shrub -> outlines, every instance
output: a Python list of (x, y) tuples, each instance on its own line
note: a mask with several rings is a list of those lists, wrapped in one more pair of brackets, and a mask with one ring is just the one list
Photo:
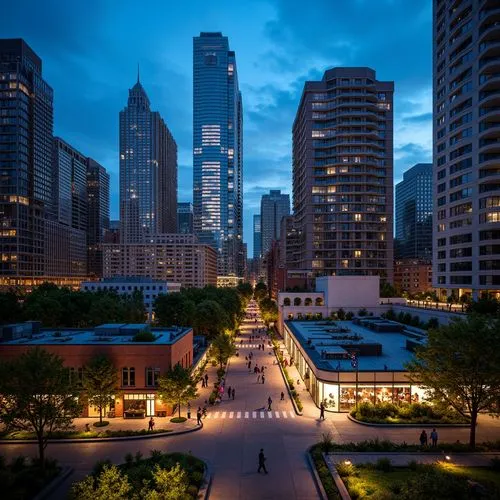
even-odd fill
[(364, 308), (363, 308), (359, 310), (357, 314), (361, 317), (366, 316), (368, 315), (368, 311)]
[(214, 358), (211, 362), (211, 364), (213, 367), (217, 366), (217, 362)]
[(105, 460), (100, 460), (95, 463), (93, 467), (92, 472), (91, 474), (95, 477), (99, 476), (103, 471), (106, 466), (110, 467), (112, 464), (111, 460), (107, 459), (103, 459)]
[(202, 483), (204, 474), (202, 472), (198, 471), (194, 471), (191, 475), (190, 477), (191, 481), (199, 487), (201, 484)]
[(346, 313), (345, 312), (341, 307), (337, 312), (336, 315), (339, 320), (344, 320), (345, 318)]
[(133, 454), (129, 452), (124, 456), (125, 464), (125, 465), (129, 466), (129, 467), (133, 465), (134, 459), (134, 458)]
[(320, 442), (320, 447), (322, 451), (326, 453), (330, 452), (333, 448), (333, 437), (332, 433), (329, 431), (327, 432), (322, 434), (322, 439)]
[(496, 471), (500, 471), (500, 457), (496, 456), (490, 460), (492, 470)]
[(350, 321), (350, 319), (351, 321), (354, 315), (351, 311), (350, 311), (345, 314), (345, 319)]
[(437, 318), (430, 318), (426, 326), (427, 329), (435, 329), (439, 327), (439, 322)]
[(134, 336), (132, 340), (134, 342), (153, 342), (156, 340), (156, 336), (150, 331), (146, 330), (142, 330), (142, 331), (137, 332)]
[(343, 478), (345, 477), (354, 476), (357, 472), (355, 465), (351, 463), (353, 462), (342, 461), (335, 464), (335, 467), (339, 475)]
[(387, 457), (383, 457), (378, 459), (375, 464), (375, 468), (378, 470), (385, 472), (389, 472), (393, 469), (391, 460)]
[(224, 375), (225, 373), (225, 369), (223, 368), (219, 368), (217, 371), (217, 376), (220, 380)]

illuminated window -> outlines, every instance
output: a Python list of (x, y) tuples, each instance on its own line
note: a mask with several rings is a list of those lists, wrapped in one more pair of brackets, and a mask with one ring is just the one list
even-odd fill
[(344, 268), (348, 268), (349, 266), (349, 261), (346, 259), (342, 260), (341, 261), (341, 266)]
[(356, 250), (354, 251), (354, 255), (356, 258), (360, 258), (362, 255), (362, 254), (361, 250)]
[(358, 213), (354, 214), (354, 220), (359, 222), (360, 221), (362, 220), (362, 215)]

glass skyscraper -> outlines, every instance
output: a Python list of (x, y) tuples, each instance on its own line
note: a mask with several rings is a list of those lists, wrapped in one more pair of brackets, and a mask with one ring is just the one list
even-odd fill
[(433, 208), (432, 185), (432, 164), (422, 163), (412, 167), (403, 174), (403, 180), (396, 185), (396, 212), (395, 216), (396, 232), (395, 258), (412, 259), (420, 259), (428, 261), (432, 260), (432, 212)]
[(219, 32), (203, 32), (193, 40), (193, 177), (194, 231), (202, 241), (211, 243), (218, 251), (218, 275), (242, 275), (244, 270), (243, 233), (243, 192), (242, 100), (238, 82), (235, 53), (229, 49), (228, 39)]
[(257, 260), (261, 258), (261, 214), (254, 214), (253, 217), (253, 260)]
[(120, 203), (121, 239), (123, 243), (139, 243), (149, 236), (160, 233), (175, 233), (177, 224), (177, 145), (159, 112), (151, 111), (149, 99), (138, 78), (137, 82), (129, 91), (128, 105), (120, 114)]
[(290, 198), (288, 194), (281, 194), (281, 190), (270, 190), (269, 194), (263, 195), (261, 199), (261, 254), (263, 258), (271, 248), (272, 241), (280, 239), (280, 226), (282, 218), (290, 214)]
[(1, 39), (0, 44), (0, 170), (2, 174), (0, 186), (0, 283), (7, 285), (21, 285), (44, 275), (44, 222), (46, 214), (52, 212), (53, 191), (52, 162), (53, 102), (53, 92), (42, 76), (42, 61), (22, 39)]

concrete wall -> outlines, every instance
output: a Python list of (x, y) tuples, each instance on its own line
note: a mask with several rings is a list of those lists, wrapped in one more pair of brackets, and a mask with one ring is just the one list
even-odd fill
[(325, 276), (316, 278), (316, 291), (322, 291), (325, 297), (325, 301), (329, 309), (355, 309), (377, 307), (379, 304), (379, 276)]

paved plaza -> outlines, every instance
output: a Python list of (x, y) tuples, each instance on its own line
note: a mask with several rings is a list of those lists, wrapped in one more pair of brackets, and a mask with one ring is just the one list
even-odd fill
[[(282, 376), (266, 337), (250, 341), (250, 335), (260, 335), (252, 330), (264, 327), (263, 323), (252, 318), (244, 320), (236, 341), (239, 354), (230, 360), (226, 381), (226, 391), (220, 404), (208, 407), (208, 414), (200, 431), (177, 436), (152, 438), (145, 440), (106, 442), (89, 442), (74, 444), (50, 443), (47, 454), (74, 468), (74, 472), (53, 495), (53, 499), (63, 499), (71, 483), (89, 473), (97, 460), (108, 458), (117, 463), (122, 462), (125, 454), (139, 451), (145, 455), (151, 450), (190, 452), (209, 463), (213, 476), (210, 498), (228, 500), (294, 499), (305, 500), (318, 498), (305, 453), (308, 447), (321, 439), (323, 433), (330, 432), (334, 440), (340, 442), (358, 441), (377, 437), (400, 442), (417, 443), (420, 429), (373, 428), (356, 424), (348, 420), (345, 414), (326, 413), (326, 421), (319, 421), (319, 410), (313, 403), (303, 384), (297, 387), (304, 406), (303, 416), (296, 415), (287, 393)], [(500, 438), (500, 421), (482, 415), (477, 429), (478, 442)], [(207, 370), (209, 377), (209, 388), (199, 388), (199, 398), (191, 404), (192, 416), (195, 420), (197, 407), (205, 404), (216, 377), (216, 367), (209, 366)], [(439, 429), (440, 441), (467, 442), (469, 430), (465, 428)], [(0, 454), (10, 456), (36, 454), (36, 445), (7, 444), (1, 446)], [(259, 448), (264, 448), (269, 475), (257, 474)], [(265, 382), (263, 385), (253, 370), (254, 364), (264, 368)], [(169, 419), (156, 418), (156, 428), (171, 427)], [(235, 388), (235, 400), (228, 399), (227, 392), (228, 387)], [(291, 367), (288, 372), (293, 379), (299, 378), (295, 368)], [(245, 359), (251, 352), (253, 357), (250, 371)], [(129, 424), (145, 427), (147, 420)], [(267, 410), (269, 396), (272, 400), (271, 412)], [(253, 302), (248, 310), (257, 312)], [(265, 344), (264, 350), (258, 350), (258, 344)], [(285, 392), (285, 400), (281, 401), (281, 392)]]

